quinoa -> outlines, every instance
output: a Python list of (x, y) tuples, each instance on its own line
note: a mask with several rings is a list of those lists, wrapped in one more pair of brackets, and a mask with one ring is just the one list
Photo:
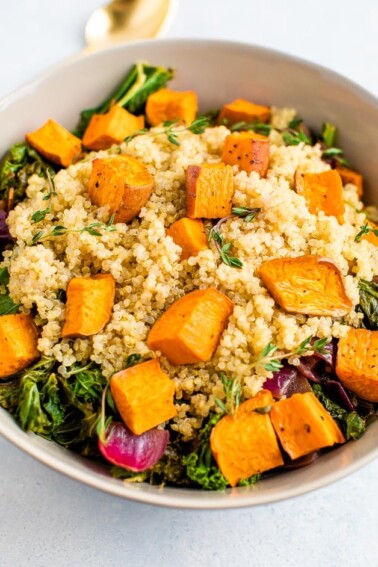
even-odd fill
[[(221, 226), (225, 241), (233, 243), (233, 252), (244, 264), (239, 270), (220, 263), (218, 251), (212, 246), (187, 260), (180, 261), (181, 250), (166, 233), (166, 229), (185, 214), (185, 172), (189, 164), (219, 163), (223, 143), (230, 130), (218, 125), (198, 136), (188, 131), (178, 133), (179, 146), (172, 145), (165, 136), (140, 135), (126, 145), (87, 155), (84, 160), (55, 175), (56, 194), (50, 200), (50, 212), (43, 221), (35, 225), (31, 224), (31, 214), (46, 207), (47, 181), (35, 175), (30, 178), (27, 196), (9, 215), (9, 229), (16, 242), (13, 250), (5, 252), (3, 265), (10, 272), (9, 291), (14, 301), (21, 304), (26, 312), (34, 306), (42, 323), (38, 347), (42, 355), (56, 357), (62, 374), (77, 361), (91, 360), (99, 364), (105, 378), (122, 369), (128, 354), (152, 355), (147, 346), (146, 339), (151, 326), (176, 299), (193, 290), (213, 286), (226, 294), (236, 306), (211, 362), (174, 367), (162, 356), (161, 362), (164, 369), (175, 382), (177, 415), (170, 426), (186, 440), (193, 438), (203, 421), (216, 406), (215, 397), (224, 397), (220, 372), (240, 377), (246, 398), (258, 392), (269, 373), (263, 368), (251, 371), (251, 364), (268, 342), (274, 343), (283, 352), (292, 350), (311, 334), (320, 338), (342, 336), (348, 325), (359, 326), (362, 315), (354, 309), (343, 320), (329, 317), (313, 317), (286, 313), (276, 304), (256, 274), (260, 264), (268, 259), (313, 254), (329, 258), (340, 269), (348, 296), (356, 308), (359, 300), (358, 283), (360, 278), (371, 280), (378, 271), (377, 247), (364, 240), (356, 244), (355, 237), (365, 219), (355, 185), (347, 185), (344, 189), (346, 211), (344, 224), (339, 224), (335, 217), (309, 213), (304, 198), (293, 190), (294, 171), (313, 172), (327, 171), (329, 167), (321, 158), (320, 145), (285, 146), (279, 131), (271, 130), (270, 166), (265, 180), (253, 171), (250, 175), (234, 166), (235, 206), (260, 207), (261, 211), (252, 223), (235, 218)], [(109, 217), (108, 209), (95, 207), (88, 197), (88, 182), (92, 160), (119, 151), (133, 156), (146, 164), (155, 181), (154, 192), (138, 217), (128, 224), (117, 224), (115, 231), (95, 236), (88, 233), (69, 233), (30, 247), (33, 234), (38, 230), (50, 230), (55, 224), (76, 229), (98, 221), (106, 222)], [(88, 338), (60, 339), (66, 308), (61, 295), (71, 278), (99, 273), (112, 273), (116, 283), (116, 298), (111, 320), (102, 332)], [(282, 129), (296, 115), (292, 109), (273, 109), (272, 126)]]

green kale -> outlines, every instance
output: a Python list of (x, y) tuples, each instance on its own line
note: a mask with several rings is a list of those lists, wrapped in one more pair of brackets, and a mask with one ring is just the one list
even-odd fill
[(365, 316), (364, 319), (364, 326), (370, 330), (378, 330), (378, 283), (372, 281), (360, 280), (359, 285), (359, 289), (360, 301), (359, 305)]
[(46, 178), (49, 172), (52, 177), (54, 175), (54, 171), (51, 166), (47, 164), (37, 152), (27, 144), (22, 141), (13, 145), (8, 151), (2, 159), (0, 163), (0, 200), (8, 200), (9, 191), (12, 187), (14, 191), (13, 200), (13, 205), (24, 199), (29, 177), (35, 173), (41, 177)]
[(19, 309), (21, 304), (16, 304), (12, 299), (9, 294), (5, 294), (7, 295), (0, 295), (0, 316), (2, 315), (6, 315), (15, 314), (19, 312)]
[(79, 137), (82, 137), (86, 129), (91, 118), (95, 114), (103, 114), (107, 112), (114, 103), (117, 103), (133, 114), (140, 114), (144, 112), (145, 106), (148, 96), (165, 86), (173, 77), (174, 73), (172, 69), (161, 67), (156, 67), (143, 63), (136, 63), (131, 69), (123, 80), (119, 87), (106, 98), (101, 104), (96, 107), (83, 110), (80, 115), (80, 120), (74, 134)]
[(9, 272), (7, 268), (0, 268), (0, 285), (3, 285), (7, 286), (9, 282)]
[(186, 467), (186, 473), (190, 480), (196, 485), (208, 490), (224, 490), (229, 484), (219, 469), (212, 455), (209, 439), (212, 429), (223, 415), (218, 414), (214, 414), (209, 419), (206, 424), (199, 433), (199, 445), (193, 452), (183, 457), (183, 463)]
[(324, 407), (328, 411), (338, 424), (343, 432), (347, 440), (356, 440), (366, 431), (366, 419), (358, 414), (356, 411), (349, 411), (343, 408), (339, 405), (331, 400), (324, 392), (321, 384), (312, 384), (312, 388), (315, 394)]

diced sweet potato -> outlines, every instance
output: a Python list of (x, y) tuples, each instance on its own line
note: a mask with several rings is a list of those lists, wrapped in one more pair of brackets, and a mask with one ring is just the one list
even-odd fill
[(341, 225), (344, 221), (344, 214), (345, 210), (343, 196), (343, 186), (339, 172), (335, 170), (328, 171), (319, 173), (307, 173), (303, 174), (298, 171), (295, 174), (294, 182), (295, 188), (298, 194), (303, 195), (306, 201), (308, 209), (311, 214), (316, 214), (320, 211), (324, 211), (327, 216), (335, 216)]
[(173, 223), (167, 231), (167, 235), (172, 237), (173, 241), (182, 248), (181, 259), (182, 260), (186, 259), (192, 256), (196, 256), (200, 251), (208, 249), (206, 234), (202, 220), (191, 219), (185, 217)]
[(146, 115), (148, 123), (152, 126), (156, 126), (166, 121), (171, 121), (178, 120), (188, 125), (192, 123), (196, 117), (198, 106), (197, 94), (193, 91), (177, 91), (165, 88), (159, 90), (148, 97), (146, 105)]
[(295, 394), (289, 398), (281, 400), (273, 405), (270, 413), (270, 417), (274, 428), (283, 448), (292, 459), (296, 459), (314, 451), (331, 446), (337, 443), (344, 443), (345, 439), (337, 424), (312, 392), (308, 392), (300, 394)]
[(357, 187), (357, 195), (361, 198), (363, 194), (363, 176), (359, 173), (349, 168), (340, 165), (336, 165), (336, 169), (339, 173), (341, 177), (343, 185), (351, 183)]
[(54, 120), (49, 119), (42, 127), (30, 133), (26, 134), (26, 141), (43, 156), (47, 159), (64, 167), (68, 167), (80, 154), (81, 150), (81, 140), (75, 136)]
[(336, 373), (343, 385), (363, 399), (373, 402), (378, 402), (378, 331), (371, 331), (364, 329), (357, 329), (350, 327), (346, 335), (339, 340), (337, 355)]
[(89, 195), (92, 202), (99, 207), (108, 206), (110, 215), (115, 214), (115, 222), (128, 222), (137, 216), (142, 208), (148, 200), (151, 194), (153, 187), (153, 179), (147, 168), (143, 163), (128, 155), (119, 155), (111, 158), (95, 159), (92, 163), (92, 170), (89, 181)]
[(109, 148), (114, 144), (119, 144), (128, 136), (133, 134), (144, 127), (144, 116), (135, 116), (131, 114), (125, 109), (119, 105), (115, 103), (107, 113), (103, 114), (97, 114), (93, 115), (83, 135), (82, 143), (86, 148), (94, 150), (104, 150)]
[(253, 410), (258, 408), (273, 404), (273, 396), (259, 393), (256, 400), (252, 398), (241, 404), (234, 416), (226, 415), (216, 424), (211, 433), (210, 442), (212, 453), (222, 473), (232, 486), (236, 486), (241, 480), (246, 479), (253, 475), (275, 468), (283, 464), (283, 460), (276, 436), (268, 413), (264, 415)]
[(222, 160), (225, 164), (232, 165), (237, 165), (240, 169), (249, 173), (253, 171), (257, 172), (261, 177), (265, 177), (269, 166), (270, 152), (270, 143), (269, 138), (252, 132), (231, 133), (226, 137), (222, 152)]
[(315, 316), (324, 316), (341, 317), (347, 314), (352, 308), (352, 304), (345, 291), (342, 277), (339, 270), (330, 260), (314, 255), (306, 255), (294, 258), (278, 258), (264, 262), (259, 268), (258, 273), (270, 293), (278, 304), (289, 313), (300, 313)]
[(244, 99), (237, 99), (232, 102), (224, 105), (219, 116), (219, 122), (223, 124), (226, 120), (226, 126), (232, 125), (238, 122), (248, 122), (246, 123), (254, 122), (265, 123), (269, 122), (271, 114), (271, 109), (267, 106), (258, 105)]
[(109, 321), (111, 316), (115, 294), (115, 280), (111, 274), (98, 274), (88, 278), (80, 277), (71, 279), (68, 284), (67, 289), (67, 298), (65, 318), (65, 322), (62, 331), (62, 338), (84, 337), (93, 335), (101, 331)]
[(186, 177), (186, 197), (187, 215), (191, 218), (221, 218), (231, 214), (232, 206), (232, 200), (234, 192), (232, 168), (223, 164), (225, 163), (213, 164), (191, 165), (187, 168)]
[(118, 411), (125, 424), (135, 435), (139, 435), (176, 416), (177, 413), (173, 402), (175, 390), (174, 382), (169, 377), (161, 368), (158, 359), (153, 359), (118, 372), (110, 378), (110, 387), (113, 398)]
[(229, 316), (233, 313), (233, 302), (226, 296), (214, 288), (209, 288), (201, 290), (194, 291), (175, 301), (168, 309), (155, 323), (151, 329), (147, 339), (149, 349), (160, 351), (171, 363), (175, 365), (209, 361), (217, 347), (221, 336), (227, 325)]
[(39, 358), (40, 354), (37, 348), (38, 332), (31, 316), (22, 313), (16, 314), (4, 315), (0, 317), (0, 378), (5, 378), (14, 374), (26, 368)]

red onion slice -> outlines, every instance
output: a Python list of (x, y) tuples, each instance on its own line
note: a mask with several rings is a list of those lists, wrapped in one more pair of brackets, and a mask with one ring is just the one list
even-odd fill
[(164, 453), (166, 449), (169, 439), (169, 431), (157, 429), (152, 429), (140, 435), (135, 435), (120, 422), (113, 422), (109, 426), (106, 432), (106, 438), (105, 442), (99, 440), (98, 445), (100, 451), (106, 460), (118, 466), (134, 472), (139, 472), (147, 470), (157, 463)]

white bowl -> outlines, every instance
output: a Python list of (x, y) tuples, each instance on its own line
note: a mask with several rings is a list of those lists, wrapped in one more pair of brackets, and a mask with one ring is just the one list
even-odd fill
[[(201, 110), (214, 109), (237, 97), (242, 97), (271, 105), (295, 107), (311, 128), (319, 129), (325, 120), (338, 125), (340, 134), (338, 141), (353, 164), (366, 178), (366, 202), (378, 205), (378, 194), (374, 187), (378, 174), (378, 136), (378, 102), (376, 98), (348, 80), (324, 68), (280, 53), (254, 46), (224, 41), (192, 40), (161, 40), (129, 44), (66, 62), (49, 71), (4, 99), (0, 102), (1, 154), (13, 143), (23, 139), (25, 132), (33, 130), (51, 116), (69, 128), (75, 127), (80, 110), (96, 104), (104, 98), (122, 78), (131, 64), (141, 60), (178, 69), (172, 86), (181, 89), (192, 89), (198, 92)], [(222, 493), (125, 483), (110, 477), (101, 467), (33, 434), (25, 434), (5, 410), (0, 410), (0, 433), (17, 446), (54, 469), (86, 484), (118, 496), (142, 502), (182, 508), (230, 508), (255, 505), (282, 500), (326, 485), (356, 470), (378, 456), (377, 438), (378, 422), (374, 423), (360, 440), (338, 448), (321, 457), (314, 465), (263, 480), (256, 487), (231, 489)]]

